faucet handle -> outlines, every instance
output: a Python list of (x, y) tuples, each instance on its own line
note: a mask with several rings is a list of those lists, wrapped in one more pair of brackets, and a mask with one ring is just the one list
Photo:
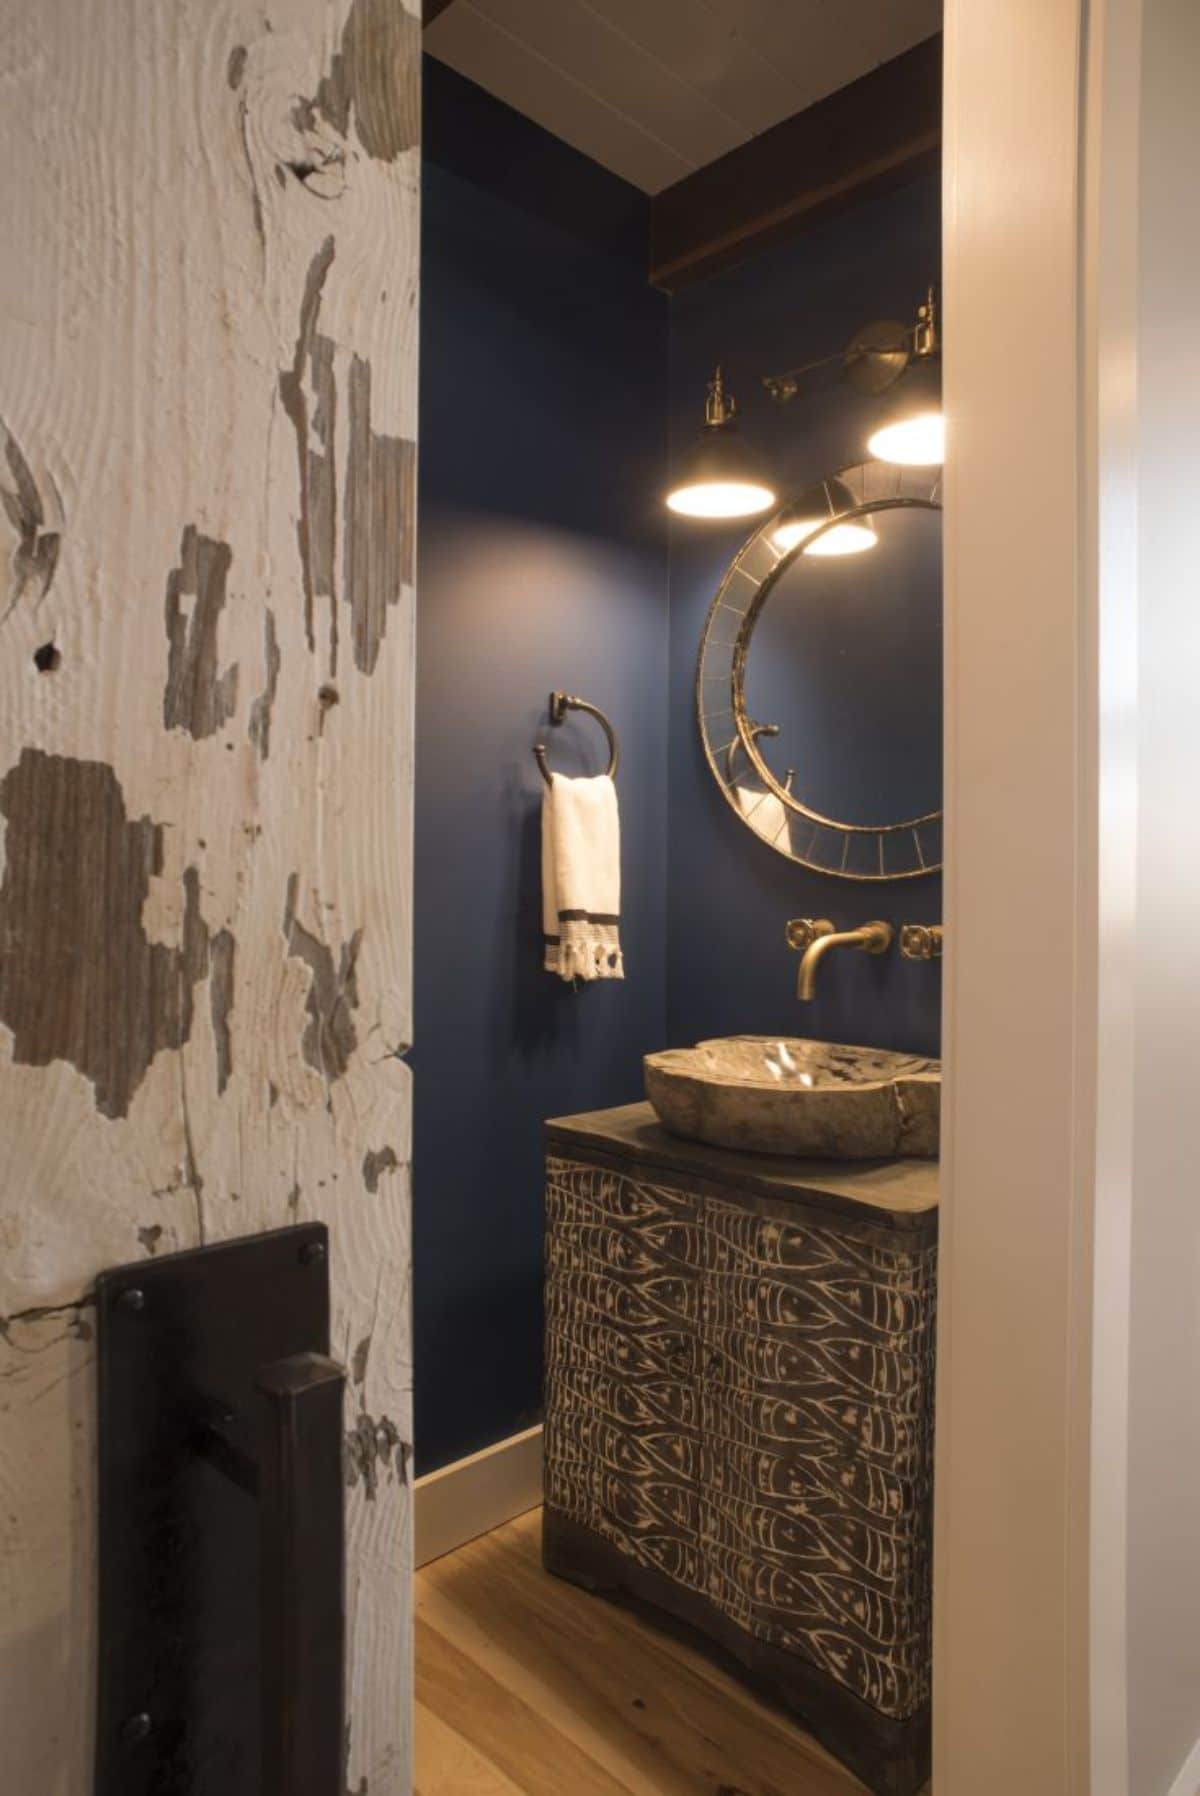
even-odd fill
[(901, 929), (900, 948), (901, 956), (906, 959), (926, 961), (941, 957), (943, 946), (943, 928), (939, 925), (930, 926), (906, 924)]
[(835, 925), (828, 919), (812, 919), (803, 918), (788, 920), (785, 930), (787, 945), (795, 951), (805, 952), (817, 939), (835, 933)]

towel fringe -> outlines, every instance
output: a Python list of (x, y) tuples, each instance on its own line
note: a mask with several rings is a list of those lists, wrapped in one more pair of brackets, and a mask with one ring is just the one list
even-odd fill
[(547, 971), (558, 973), (564, 980), (589, 982), (599, 979), (623, 979), (625, 975), (623, 953), (621, 949), (600, 941), (564, 941), (546, 948), (545, 965)]

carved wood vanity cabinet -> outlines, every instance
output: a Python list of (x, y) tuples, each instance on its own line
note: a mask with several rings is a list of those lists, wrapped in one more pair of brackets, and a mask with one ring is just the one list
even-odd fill
[(929, 1773), (930, 1576), (937, 1167), (929, 1162), (816, 1163), (736, 1153), (670, 1137), (644, 1103), (547, 1124), (546, 1245), (547, 1349), (544, 1558), (550, 1572), (651, 1608), (704, 1634), (750, 1681), (784, 1703), (879, 1796), (913, 1796)]

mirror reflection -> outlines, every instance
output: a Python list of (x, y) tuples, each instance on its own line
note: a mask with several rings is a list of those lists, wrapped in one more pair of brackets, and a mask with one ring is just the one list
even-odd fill
[(737, 553), (713, 601), (702, 642), (697, 689), (700, 728), (709, 764), (729, 804), (754, 833), (775, 850), (810, 867), (858, 881), (909, 878), (935, 871), (941, 864), (942, 713), (942, 553), (940, 470), (895, 470), (870, 462), (829, 475), (762, 524)]
[[(852, 824), (867, 825), (923, 815), (940, 807), (942, 783), (942, 558), (940, 513), (921, 506), (866, 514), (826, 530), (782, 569), (753, 625), (745, 660), (743, 694), (748, 719), (774, 726), (771, 736), (759, 736), (760, 753), (781, 783), (792, 770), (791, 788), (811, 809)], [(785, 523), (774, 535), (777, 542), (790, 528)]]

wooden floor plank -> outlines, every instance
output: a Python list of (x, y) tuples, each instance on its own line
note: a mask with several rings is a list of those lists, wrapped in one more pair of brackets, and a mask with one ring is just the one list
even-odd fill
[[(416, 1624), (416, 1699), (501, 1773), (515, 1783), (524, 1796), (630, 1796), (629, 1789), (556, 1728), (550, 1720), (527, 1705), (420, 1615)], [(418, 1768), (418, 1779), (424, 1781), (427, 1773)]]
[(419, 1701), (414, 1708), (414, 1728), (416, 1779), (412, 1796), (522, 1796), (521, 1786), (511, 1781), (457, 1732)]
[[(688, 1676), (708, 1685), (724, 1708), (745, 1712), (756, 1735), (768, 1734), (778, 1737), (789, 1757), (798, 1752), (828, 1768), (840, 1781), (833, 1787), (844, 1796), (860, 1795), (865, 1787), (780, 1707), (773, 1706), (757, 1696), (748, 1685), (725, 1670), (702, 1645), (688, 1645), (684, 1634), (653, 1626), (635, 1612), (613, 1603), (603, 1602), (611, 1627), (619, 1633), (623, 1642), (644, 1646), (652, 1643), (654, 1650), (687, 1670)], [(541, 1574), (541, 1509), (517, 1519), (497, 1544), (506, 1549), (522, 1553), (533, 1575)], [(577, 1597), (566, 1587), (572, 1601), (595, 1602), (584, 1592)], [(562, 1581), (551, 1578), (551, 1584), (558, 1587)]]
[[(548, 1576), (540, 1565), (540, 1515), (534, 1512), (425, 1568), (417, 1577), (418, 1688), (423, 1700), (453, 1726), (448, 1708), (467, 1717), (466, 1738), (528, 1796), (542, 1796), (547, 1766), (531, 1734), (547, 1729), (559, 1751), (568, 1746), (610, 1781), (602, 1787), (627, 1791), (633, 1796), (853, 1796), (863, 1788), (784, 1715), (774, 1712), (714, 1665), (617, 1606)], [(555, 1796), (575, 1796), (587, 1786), (560, 1781)], [(468, 1704), (471, 1677), (479, 1680), (480, 1703)], [(456, 1687), (450, 1702), (439, 1686), (447, 1674)], [(523, 1758), (527, 1750), (540, 1760), (533, 1768)]]

